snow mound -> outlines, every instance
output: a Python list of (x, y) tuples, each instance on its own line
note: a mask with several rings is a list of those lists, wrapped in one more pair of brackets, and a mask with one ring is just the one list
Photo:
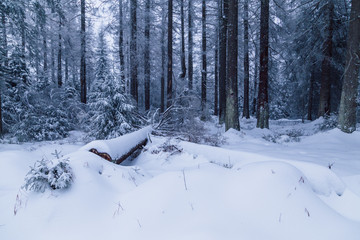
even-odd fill
[(148, 136), (152, 129), (152, 127), (148, 126), (137, 131), (121, 136), (120, 137), (108, 140), (96, 140), (91, 142), (79, 149), (83, 151), (88, 151), (93, 148), (95, 148), (98, 152), (107, 153), (111, 156), (112, 159), (116, 159), (125, 154), (134, 146), (136, 145)]

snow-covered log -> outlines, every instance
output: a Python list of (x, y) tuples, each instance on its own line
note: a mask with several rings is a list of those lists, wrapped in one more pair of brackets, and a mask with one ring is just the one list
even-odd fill
[(134, 153), (141, 148), (147, 143), (148, 135), (152, 130), (152, 126), (148, 126), (137, 131), (121, 136), (117, 138), (106, 140), (96, 140), (89, 143), (81, 148), (80, 150), (84, 150), (89, 151), (100, 156), (105, 159), (114, 163), (119, 164), (125, 160)]

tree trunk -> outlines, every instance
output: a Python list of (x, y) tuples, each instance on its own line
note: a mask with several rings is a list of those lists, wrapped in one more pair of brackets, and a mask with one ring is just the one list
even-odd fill
[(244, 117), (248, 119), (250, 118), (249, 107), (249, 33), (248, 12), (248, 0), (245, 0), (244, 3), (244, 98), (243, 117)]
[(150, 108), (150, 0), (146, 0), (145, 13), (145, 40), (144, 61), (144, 77), (145, 103), (145, 111), (148, 111)]
[(309, 90), (308, 95), (308, 107), (307, 120), (312, 120), (313, 98), (314, 87), (315, 81), (315, 72), (314, 65), (311, 74)]
[(214, 87), (214, 115), (217, 116), (218, 116), (218, 86), (219, 82), (218, 75), (218, 65), (219, 67), (218, 58), (218, 51), (219, 45), (218, 36), (219, 32), (218, 29), (218, 25), (216, 28), (216, 36), (214, 54), (215, 57), (214, 62), (215, 62), (214, 67), (214, 78), (215, 82)]
[(206, 117), (205, 116), (206, 106), (207, 95), (206, 97), (207, 83), (207, 62), (206, 57), (207, 59), (206, 52), (206, 4), (205, 0), (202, 0), (202, 62), (201, 81), (201, 100), (202, 118)]
[(183, 79), (185, 78), (186, 74), (186, 70), (185, 53), (185, 32), (184, 15), (184, 0), (180, 0), (180, 9), (181, 27), (181, 64), (181, 71), (180, 78)]
[(161, 100), (160, 109), (162, 114), (165, 110), (165, 68), (165, 35), (166, 31), (165, 27), (166, 23), (165, 11), (163, 7), (162, 12), (162, 20), (161, 39)]
[(194, 0), (189, 0), (188, 15), (188, 86), (189, 90), (192, 90), (193, 88), (193, 27), (192, 29), (193, 23), (192, 17), (193, 15), (193, 6), (192, 1)]
[(226, 102), (225, 125), (225, 130), (232, 128), (236, 130), (240, 130), (239, 118), (238, 105), (238, 87), (237, 74), (238, 40), (238, 0), (229, 0), (228, 25), (228, 32), (227, 45), (229, 50), (227, 54), (227, 73), (226, 96)]
[(172, 32), (173, 28), (173, 0), (169, 0), (168, 3), (168, 59), (167, 78), (167, 107), (170, 107), (172, 103), (172, 95), (173, 91), (172, 86), (172, 82), (173, 68), (172, 70), (173, 65), (172, 60), (173, 46), (172, 42), (173, 36)]
[(258, 47), (256, 41), (254, 41), (255, 54), (255, 58), (254, 75), (254, 87), (252, 111), (252, 115), (256, 115), (257, 117), (257, 110), (256, 112), (257, 107), (257, 103), (258, 85), (258, 78), (259, 66), (258, 68), (259, 61), (256, 60), (259, 59), (259, 52)]
[(61, 87), (63, 83), (62, 78), (62, 43), (61, 26), (61, 17), (59, 17), (59, 25), (58, 42), (58, 60), (57, 77), (58, 87)]
[(124, 93), (126, 89), (125, 76), (125, 61), (124, 52), (123, 29), (123, 7), (122, 0), (119, 0), (119, 40), (118, 38), (119, 44), (119, 50), (120, 68), (120, 77), (123, 91)]
[(226, 102), (226, 78), (227, 80), (226, 71), (227, 67), (226, 65), (227, 59), (226, 61), (227, 55), (227, 26), (228, 4), (228, 0), (220, 0), (221, 4), (220, 11), (220, 23), (219, 46), (219, 123), (221, 124), (225, 122)]
[(42, 26), (43, 44), (43, 74), (42, 79), (43, 77), (43, 83), (48, 83), (48, 56), (47, 39), (47, 35), (46, 31), (45, 26)]
[(130, 92), (137, 103), (138, 101), (138, 89), (137, 68), (137, 63), (138, 65), (137, 56), (137, 0), (130, 0), (130, 18), (131, 30), (130, 51)]
[(257, 116), (258, 114), (257, 123), (257, 128), (269, 128), (269, 117), (268, 94), (268, 72), (269, 50), (269, 0), (261, 0), (261, 5), (260, 28), (260, 73), (258, 95), (258, 101)]
[(352, 4), (350, 17), (349, 30), (347, 42), (347, 50), (345, 70), (341, 98), (339, 113), (339, 120), (338, 118), (339, 127), (343, 132), (350, 133), (354, 132), (356, 129), (356, 117), (358, 89), (359, 69), (360, 63), (359, 59), (360, 53), (360, 31), (359, 33), (360, 25), (360, 1), (356, 0), (352, 0)]
[(85, 61), (86, 55), (86, 46), (85, 21), (85, 0), (81, 0), (81, 55), (80, 74), (80, 92), (81, 102), (85, 104), (86, 104), (87, 100), (87, 96), (86, 77), (86, 59)]
[[(3, 51), (1, 52), (0, 53), (2, 56), (0, 60), (0, 64), (5, 67), (9, 66), (8, 65), (8, 58), (7, 41), (6, 22), (5, 12), (1, 12), (1, 16), (2, 34), (2, 39), (1, 46)], [(4, 80), (2, 79), (1, 78), (0, 87), (0, 135), (4, 134), (3, 133), (3, 129), (2, 112), (2, 99), (3, 85)]]
[(331, 0), (330, 2), (329, 0), (327, 9), (328, 13), (328, 19), (327, 38), (324, 44), (324, 57), (322, 63), (321, 81), (320, 94), (318, 114), (318, 117), (324, 116), (330, 114), (330, 99), (331, 77), (331, 72), (332, 50), (333, 27), (333, 22), (334, 6)]

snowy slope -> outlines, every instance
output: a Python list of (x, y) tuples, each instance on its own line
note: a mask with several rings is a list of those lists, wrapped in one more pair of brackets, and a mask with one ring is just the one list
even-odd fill
[[(243, 128), (240, 132), (230, 131), (221, 134), (226, 141), (218, 148), (154, 136), (142, 154), (134, 161), (122, 166), (112, 164), (91, 153), (80, 149), (80, 145), (51, 142), (20, 145), (0, 144), (0, 239), (164, 239), (255, 239), (286, 240), (290, 239), (343, 240), (360, 239), (360, 131), (348, 135), (336, 130), (317, 132), (314, 123), (303, 124), (296, 121), (271, 121), (270, 130), (255, 130), (253, 119), (241, 122)], [(20, 189), (30, 165), (42, 158), (51, 159), (56, 148), (69, 159), (75, 175), (75, 181), (70, 189), (32, 193)], [(303, 131), (299, 139), (285, 134), (295, 130)], [(218, 131), (209, 123), (209, 131)]]

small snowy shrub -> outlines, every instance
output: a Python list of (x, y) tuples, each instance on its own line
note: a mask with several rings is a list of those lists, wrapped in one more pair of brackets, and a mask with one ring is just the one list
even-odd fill
[(324, 131), (336, 128), (337, 126), (337, 116), (335, 114), (331, 114), (331, 115), (324, 117), (323, 122), (319, 124), (317, 124), (319, 131)]
[(45, 160), (43, 158), (41, 161), (37, 161), (34, 165), (34, 167), (30, 167), (31, 169), (27, 174), (25, 178), (25, 183), (23, 187), (27, 190), (38, 192), (43, 192), (47, 189), (48, 185), (48, 179), (49, 169)]
[(49, 162), (42, 159), (41, 161), (37, 161), (31, 169), (27, 174), (25, 178), (25, 184), (22, 186), (27, 190), (38, 192), (43, 192), (47, 189), (51, 188), (52, 189), (64, 189), (68, 188), (72, 184), (74, 177), (72, 170), (69, 164), (69, 159), (64, 159), (60, 160), (56, 165), (50, 168), (49, 166)]

